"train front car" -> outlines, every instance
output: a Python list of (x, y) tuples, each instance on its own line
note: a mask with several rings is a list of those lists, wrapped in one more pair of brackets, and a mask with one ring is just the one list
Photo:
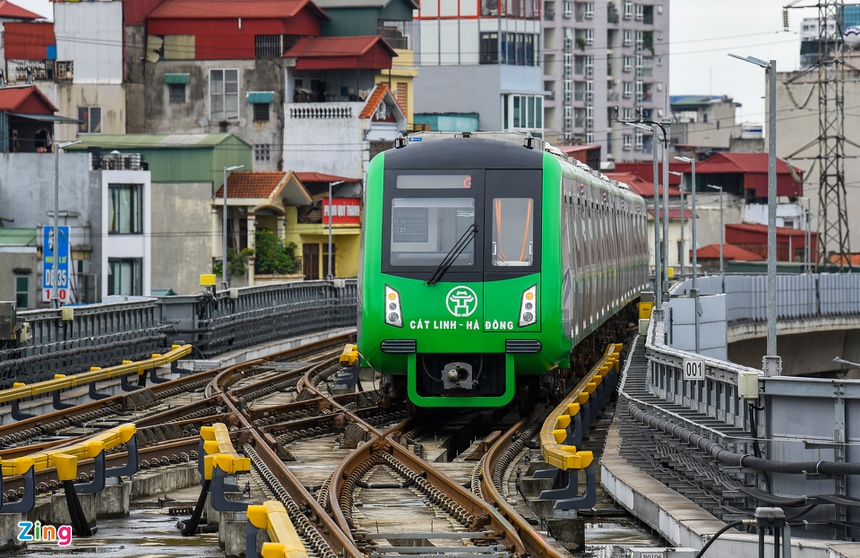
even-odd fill
[[(400, 149), (388, 150), (371, 161), (367, 176), (365, 229), (362, 236), (358, 344), (364, 363), (380, 372), (392, 391), (403, 394), (417, 407), (496, 407), (508, 404), (515, 395), (517, 382), (526, 376), (538, 378), (567, 358), (572, 344), (562, 330), (558, 289), (542, 283), (542, 277), (561, 278), (559, 257), (542, 258), (542, 254), (558, 254), (561, 166), (554, 164), (555, 176), (544, 175), (545, 152), (530, 145), (482, 138), (431, 139), (419, 136)], [(552, 214), (553, 227), (542, 226)]]

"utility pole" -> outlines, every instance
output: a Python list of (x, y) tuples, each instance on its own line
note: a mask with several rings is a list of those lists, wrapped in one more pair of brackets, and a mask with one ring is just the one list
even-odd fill
[[(843, 0), (795, 0), (784, 8), (783, 16), (787, 30), (788, 24), (787, 9), (818, 7), (819, 32), (818, 41), (817, 80), (811, 82), (816, 85), (818, 96), (819, 133), (817, 138), (787, 157), (791, 159), (817, 143), (818, 147), (818, 156), (804, 157), (817, 161), (819, 168), (819, 188), (817, 229), (818, 235), (818, 247), (817, 264), (830, 265), (828, 254), (835, 253), (842, 257), (832, 264), (843, 270), (850, 268), (850, 239), (847, 206), (844, 164), (845, 156), (844, 103), (845, 64), (842, 38), (843, 24), (839, 18), (843, 5)], [(787, 81), (788, 85), (810, 82), (801, 80), (806, 76), (812, 75), (813, 70), (805, 70), (797, 73)], [(829, 21), (837, 23), (831, 30), (827, 30)]]

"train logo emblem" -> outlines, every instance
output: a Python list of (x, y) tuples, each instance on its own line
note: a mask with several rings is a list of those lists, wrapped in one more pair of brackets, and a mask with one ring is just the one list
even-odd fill
[(477, 296), (471, 288), (464, 286), (457, 286), (450, 290), (446, 298), (446, 304), (449, 311), (454, 317), (467, 317), (473, 314), (477, 308), (478, 300)]

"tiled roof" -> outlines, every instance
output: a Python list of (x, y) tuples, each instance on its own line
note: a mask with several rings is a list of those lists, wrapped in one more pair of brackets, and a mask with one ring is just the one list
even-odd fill
[[(733, 223), (731, 224), (726, 224), (726, 228), (740, 231), (751, 232), (766, 234), (768, 231), (768, 225), (756, 223)], [(784, 227), (776, 227), (776, 232), (778, 236), (783, 237), (793, 236), (798, 237), (804, 237), (806, 233), (803, 229), (799, 229)]]
[(29, 19), (27, 20), (38, 19), (44, 19), (46, 17), (27, 10), (6, 0), (0, 0), (0, 18)]
[(293, 17), (306, 7), (318, 12), (323, 19), (329, 19), (311, 0), (167, 0), (149, 14), (148, 19), (232, 19), (236, 18), (257, 19), (268, 19), (289, 18)]
[[(260, 172), (243, 172), (235, 171), (228, 175), (228, 198), (246, 198), (265, 199), (269, 198), (287, 176), (286, 172), (282, 171)], [(223, 197), (223, 187), (218, 190), (216, 197)]]
[[(654, 183), (642, 177), (636, 172), (612, 172), (610, 173), (605, 173), (607, 177), (630, 186), (631, 190), (642, 197), (653, 199), (654, 195), (653, 193)], [(668, 196), (680, 197), (680, 189), (670, 185), (668, 191)], [(659, 193), (662, 197), (663, 190), (662, 185), (659, 189)]]
[(354, 57), (364, 55), (378, 44), (390, 51), (391, 56), (396, 56), (394, 50), (379, 36), (348, 36), (344, 37), (306, 37), (301, 39), (283, 55), (288, 58), (347, 57)]
[[(750, 153), (722, 152), (717, 153), (705, 160), (697, 163), (697, 173), (768, 173), (768, 153)], [(789, 166), (784, 160), (777, 158), (776, 163), (777, 174), (789, 173)], [(795, 169), (797, 173), (802, 173), (801, 169)]]
[[(750, 261), (764, 261), (766, 258), (758, 254), (730, 244), (723, 244), (723, 259), (727, 260)], [(720, 244), (711, 244), (702, 247), (697, 250), (696, 254), (698, 260), (709, 259), (719, 259), (720, 255)]]
[(244, 140), (230, 133), (217, 133), (213, 134), (92, 134), (80, 136), (81, 144), (70, 146), (68, 150), (83, 150), (90, 146), (99, 146), (122, 150), (136, 149), (209, 148), (216, 146), (229, 139), (242, 142), (248, 144)]
[[(265, 205), (271, 205), (279, 198), (292, 205), (303, 205), (311, 202), (312, 198), (303, 185), (301, 180), (295, 173), (280, 171), (249, 171), (247, 172), (232, 172), (227, 179), (227, 197), (232, 200), (241, 199), (257, 200), (254, 204)], [(216, 197), (223, 199), (223, 185), (216, 193)]]
[[(324, 9), (339, 8), (384, 8), (390, 4), (392, 0), (314, 0), (319, 7)], [(416, 9), (420, 7), (417, 0), (403, 0), (409, 8)]]
[(36, 96), (45, 106), (50, 112), (55, 112), (58, 110), (37, 87), (10, 88), (0, 88), (0, 111), (16, 112), (31, 96)]
[(294, 172), (295, 176), (303, 183), (326, 183), (342, 181), (348, 183), (357, 183), (361, 181), (359, 179), (314, 172)]
[(370, 118), (374, 113), (376, 109), (383, 100), (384, 97), (389, 88), (387, 84), (378, 84), (368, 99), (362, 112), (359, 117), (363, 119), (366, 118)]

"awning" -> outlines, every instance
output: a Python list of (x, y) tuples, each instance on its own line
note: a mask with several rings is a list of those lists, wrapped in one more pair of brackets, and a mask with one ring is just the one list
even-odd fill
[(49, 122), (72, 123), (77, 124), (82, 122), (81, 120), (73, 118), (58, 115), (42, 114), (35, 114), (13, 113), (11, 112), (7, 115), (36, 121)]
[(271, 104), (274, 96), (274, 92), (268, 92), (252, 91), (247, 93), (247, 102), (250, 104)]
[(164, 77), (165, 84), (189, 84), (189, 74), (185, 73), (167, 73)]

